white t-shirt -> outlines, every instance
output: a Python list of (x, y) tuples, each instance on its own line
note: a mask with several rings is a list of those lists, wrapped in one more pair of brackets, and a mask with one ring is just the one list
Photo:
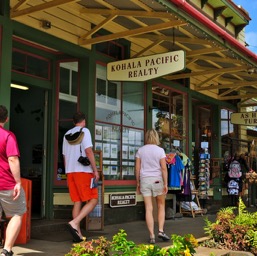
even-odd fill
[(162, 175), (160, 161), (161, 159), (166, 157), (166, 155), (164, 149), (156, 145), (152, 144), (147, 144), (139, 148), (136, 154), (136, 158), (140, 158), (141, 162), (140, 175), (140, 179), (148, 177), (157, 177), (162, 178)]
[[(93, 146), (92, 144), (92, 140), (90, 132), (87, 128), (83, 128), (82, 131), (84, 132), (84, 136), (82, 141), (81, 144), (74, 145), (70, 145), (66, 139), (65, 136), (67, 134), (74, 134), (75, 132), (79, 132), (81, 128), (80, 126), (75, 126), (75, 127), (66, 132), (63, 139), (63, 145), (62, 152), (65, 157), (66, 164), (65, 168), (65, 172), (67, 173), (82, 172), (92, 173), (93, 171), (91, 165), (87, 166), (83, 166), (82, 164), (78, 162), (78, 159), (81, 155), (85, 157), (86, 156), (85, 151), (85, 149)], [(80, 145), (81, 147), (81, 154), (80, 151)]]

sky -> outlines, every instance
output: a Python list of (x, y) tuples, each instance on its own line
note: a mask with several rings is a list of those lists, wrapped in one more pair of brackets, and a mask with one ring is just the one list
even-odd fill
[(249, 22), (249, 23), (250, 24), (245, 27), (246, 43), (249, 45), (248, 48), (249, 49), (255, 53), (257, 54), (257, 0), (233, 0), (233, 1), (236, 5), (240, 5), (248, 12), (251, 19)]

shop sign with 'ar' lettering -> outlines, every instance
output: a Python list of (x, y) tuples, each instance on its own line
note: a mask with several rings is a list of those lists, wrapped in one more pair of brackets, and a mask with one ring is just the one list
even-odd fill
[(115, 207), (136, 206), (136, 193), (123, 193), (121, 194), (110, 194), (110, 207), (114, 208)]
[(231, 119), (231, 123), (234, 124), (245, 125), (249, 126), (254, 125), (252, 126), (257, 126), (257, 112), (244, 112), (240, 113), (232, 113), (230, 117)]
[(185, 53), (182, 49), (178, 51), (176, 51), (165, 53), (130, 59), (112, 62), (107, 64), (107, 79), (110, 81), (146, 81), (155, 78), (183, 70), (185, 69)]

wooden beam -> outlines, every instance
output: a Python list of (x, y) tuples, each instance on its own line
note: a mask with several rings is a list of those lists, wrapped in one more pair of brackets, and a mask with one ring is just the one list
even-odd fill
[[(220, 77), (218, 82), (221, 84), (227, 85), (228, 84), (234, 84), (238, 82), (247, 82), (247, 83), (252, 81), (253, 82), (257, 81), (257, 80), (250, 80), (240, 79), (240, 80), (233, 78), (234, 79), (230, 78), (228, 78)], [(240, 75), (240, 77), (242, 73), (246, 73), (247, 72), (243, 72), (239, 71), (238, 73), (237, 71), (237, 75), (241, 74)]]
[(236, 95), (230, 96), (218, 97), (218, 100), (231, 100), (238, 99), (242, 99), (249, 98), (247, 99), (257, 98), (257, 92), (256, 94), (252, 94)]
[(239, 106), (242, 107), (246, 107), (257, 106), (257, 103), (241, 104), (239, 102)]
[(27, 0), (20, 0), (16, 5), (11, 8), (12, 11), (18, 10), (18, 8), (25, 4), (25, 3), (29, 1)]
[(215, 79), (220, 76), (220, 74), (216, 74), (208, 78), (201, 82), (202, 83), (197, 84), (197, 87), (194, 89), (197, 90), (197, 88), (201, 88), (201, 86), (202, 86), (210, 81), (211, 81)]
[(197, 91), (201, 91), (215, 89), (220, 89), (231, 88), (235, 88), (239, 86), (241, 87), (257, 85), (257, 81), (236, 81), (233, 83), (229, 83), (217, 85), (212, 85), (204, 87), (201, 87), (197, 89)]
[(217, 47), (216, 48), (212, 47), (214, 48), (205, 48), (203, 49), (190, 51), (186, 53), (186, 57), (192, 57), (204, 54), (208, 54), (216, 52), (225, 51), (229, 49), (224, 49), (226, 48), (222, 49)]
[(141, 38), (153, 40), (157, 40), (172, 41), (183, 43), (196, 44), (196, 45), (198, 44), (205, 45), (209, 45), (207, 41), (203, 39), (195, 38), (189, 38), (174, 36), (158, 35), (154, 35), (144, 34), (142, 35), (138, 35), (134, 37), (137, 38)]
[(241, 87), (238, 87), (234, 88), (227, 90), (220, 94), (219, 93), (219, 97), (222, 97), (229, 94), (230, 93), (236, 90), (236, 91)]
[(163, 77), (168, 80), (173, 80), (186, 78), (198, 76), (203, 76), (216, 74), (231, 73), (236, 72), (234, 71), (246, 70), (246, 68), (244, 67), (231, 67), (233, 68), (228, 68), (212, 69), (198, 72), (186, 73), (174, 75)]
[(171, 14), (167, 12), (149, 11), (145, 11), (129, 10), (105, 9), (103, 9), (83, 8), (81, 11), (82, 14), (92, 14), (105, 15), (103, 16), (110, 15), (125, 16), (140, 17), (159, 18), (164, 18), (171, 19), (172, 17), (172, 15)]
[(79, 39), (79, 45), (83, 45), (94, 44), (108, 41), (115, 40), (120, 38), (124, 38), (135, 35), (140, 34), (146, 33), (154, 31), (165, 30), (163, 29), (171, 28), (177, 26), (182, 26), (187, 24), (186, 22), (178, 21), (168, 21), (170, 22), (166, 22), (158, 24), (145, 27), (143, 27), (131, 30), (127, 30), (123, 32), (120, 32), (103, 36), (95, 37), (97, 38), (87, 39)]
[(239, 104), (242, 104), (250, 100), (246, 99), (242, 99)]
[(156, 46), (157, 45), (158, 45), (163, 42), (161, 39), (160, 41), (154, 42), (148, 46), (146, 47), (141, 51), (137, 53), (133, 56), (131, 57), (134, 58), (135, 58), (142, 55), (143, 53), (152, 48)]
[(237, 64), (235, 63), (241, 64), (243, 63), (239, 60), (231, 58), (223, 57), (216, 57), (212, 56), (200, 55), (202, 56), (197, 56), (197, 59), (202, 60), (217, 62), (224, 63), (230, 63)]
[(98, 24), (86, 34), (80, 37), (82, 39), (80, 40), (84, 40), (86, 39), (95, 33), (106, 25), (111, 21), (117, 17), (116, 15), (111, 15), (111, 16), (107, 18)]
[(52, 0), (54, 1), (47, 2), (30, 7), (19, 11), (11, 11), (10, 17), (13, 18), (14, 18), (30, 14), (40, 11), (42, 11), (51, 8), (66, 4), (73, 2), (77, 2), (80, 0)]
[(195, 62), (199, 59), (195, 58), (193, 58), (191, 59), (186, 61), (186, 65), (187, 67), (191, 65), (191, 64), (195, 64)]
[(248, 88), (242, 88), (242, 90), (247, 92), (248, 93), (255, 93), (253, 94), (257, 93), (257, 89), (256, 88), (252, 88), (246, 87)]
[(142, 9), (146, 10), (147, 11), (152, 11), (152, 8), (148, 6), (150, 6), (151, 5), (146, 5), (148, 4), (142, 2), (142, 1), (135, 0), (131, 0), (129, 1), (133, 3)]

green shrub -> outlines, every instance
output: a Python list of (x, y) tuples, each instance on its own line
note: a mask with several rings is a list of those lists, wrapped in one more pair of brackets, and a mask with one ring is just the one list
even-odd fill
[(167, 255), (178, 256), (184, 255), (187, 256), (193, 255), (195, 253), (195, 249), (198, 245), (198, 243), (194, 236), (190, 234), (184, 236), (172, 235), (172, 237), (173, 245), (168, 249), (167, 250)]
[(141, 244), (137, 245), (132, 241), (127, 241), (127, 235), (125, 231), (121, 229), (118, 233), (114, 235), (112, 241), (108, 241), (106, 238), (101, 236), (97, 239), (93, 239), (90, 241), (86, 240), (78, 244), (74, 244), (69, 253), (64, 256), (68, 256), (116, 256), (120, 255), (133, 256), (191, 256), (195, 254), (195, 249), (198, 245), (197, 241), (193, 235), (189, 234), (182, 236), (176, 235), (172, 235), (172, 240), (173, 244), (168, 248), (161, 248), (156, 245), (151, 245)]
[(71, 250), (66, 256), (94, 256), (105, 256), (109, 255), (109, 251), (111, 244), (105, 237), (102, 236), (97, 239), (93, 239), (90, 241), (86, 241), (86, 240), (80, 243), (73, 244), (73, 246)]
[(236, 251), (246, 251), (254, 253), (256, 256), (257, 248), (257, 216), (256, 212), (252, 213), (246, 211), (246, 208), (241, 198), (239, 200), (238, 213), (235, 215), (236, 207), (232, 207), (222, 208), (217, 214), (216, 222), (212, 223), (207, 219), (205, 221), (205, 225), (204, 229), (206, 233), (211, 237), (211, 240), (207, 241), (201, 245), (205, 246), (228, 249)]

